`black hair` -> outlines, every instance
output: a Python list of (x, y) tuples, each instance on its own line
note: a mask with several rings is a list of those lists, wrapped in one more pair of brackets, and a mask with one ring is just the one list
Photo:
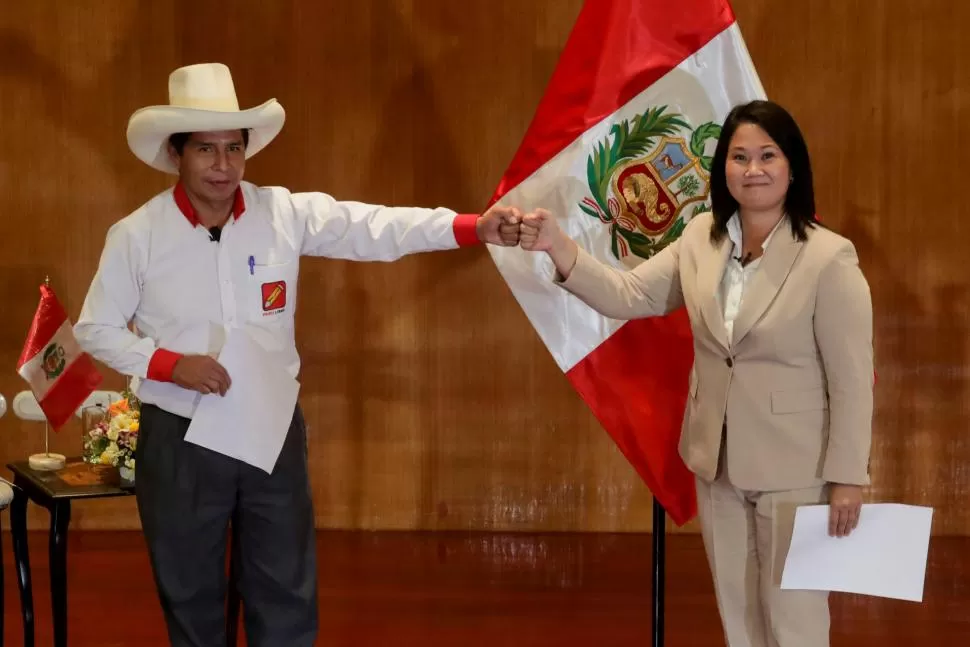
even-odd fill
[[(185, 132), (173, 133), (169, 138), (169, 142), (181, 158), (185, 145), (191, 136), (191, 133)], [(247, 147), (249, 142), (249, 129), (241, 129), (244, 145), (244, 147)]]
[(792, 178), (785, 197), (784, 211), (789, 219), (793, 234), (799, 240), (803, 241), (807, 239), (806, 229), (818, 226), (816, 215), (812, 172), (807, 145), (799, 128), (793, 117), (782, 106), (770, 101), (757, 100), (733, 107), (724, 123), (713, 158), (710, 182), (713, 219), (711, 234), (712, 241), (717, 243), (727, 235), (727, 223), (740, 206), (728, 189), (726, 178), (726, 167), (730, 142), (737, 128), (743, 124), (755, 124), (764, 130), (779, 147), (788, 161)]

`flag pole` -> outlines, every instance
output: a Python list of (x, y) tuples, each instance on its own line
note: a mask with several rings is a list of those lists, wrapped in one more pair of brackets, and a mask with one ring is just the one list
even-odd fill
[(662, 505), (654, 497), (653, 508), (652, 557), (652, 647), (663, 647), (664, 641), (664, 628), (665, 548), (666, 514)]
[[(45, 429), (44, 440), (45, 450), (43, 454), (34, 454), (28, 457), (28, 463), (31, 469), (41, 471), (55, 471), (63, 468), (66, 463), (66, 457), (60, 454), (51, 454), (49, 451), (49, 422), (45, 415)], [(49, 288), (50, 284), (49, 275), (45, 275), (44, 285)]]

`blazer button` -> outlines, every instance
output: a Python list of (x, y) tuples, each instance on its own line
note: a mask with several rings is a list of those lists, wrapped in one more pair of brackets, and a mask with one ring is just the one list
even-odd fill
[(729, 367), (733, 367), (733, 359), (729, 357), (729, 358), (726, 359), (726, 365)]

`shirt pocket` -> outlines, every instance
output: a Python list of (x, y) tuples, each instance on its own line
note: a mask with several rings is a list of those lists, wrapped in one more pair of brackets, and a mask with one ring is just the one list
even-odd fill
[(250, 321), (254, 323), (271, 323), (292, 318), (296, 302), (296, 294), (299, 263), (298, 259), (278, 262), (273, 260), (263, 263), (255, 262), (252, 267), (246, 298)]

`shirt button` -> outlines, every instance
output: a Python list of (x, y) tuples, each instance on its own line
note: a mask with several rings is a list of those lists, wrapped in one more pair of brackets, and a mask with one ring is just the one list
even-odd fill
[(726, 364), (729, 368), (732, 367), (733, 367), (733, 359), (731, 358), (727, 358), (726, 360)]

